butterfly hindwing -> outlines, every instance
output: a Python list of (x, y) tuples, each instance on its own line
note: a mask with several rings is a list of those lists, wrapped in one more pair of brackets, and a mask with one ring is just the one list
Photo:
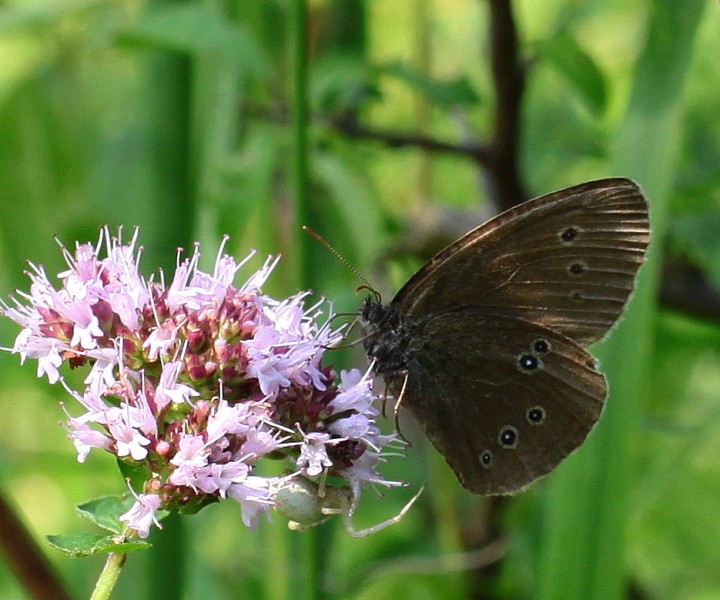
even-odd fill
[[(416, 329), (408, 354), (412, 358), (407, 365), (407, 384), (401, 401), (417, 418), (428, 437), (452, 467), (465, 487), (479, 494), (502, 494), (517, 491), (551, 470), (584, 440), (600, 416), (606, 395), (605, 378), (594, 368), (594, 359), (572, 340), (538, 325), (512, 317), (497, 317), (476, 309), (466, 309), (435, 316)], [(397, 396), (405, 377), (400, 375), (391, 380), (391, 388)]]

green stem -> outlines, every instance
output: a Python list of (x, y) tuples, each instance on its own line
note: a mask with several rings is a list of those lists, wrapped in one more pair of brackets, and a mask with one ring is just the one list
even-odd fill
[(290, 37), (292, 41), (292, 108), (293, 168), (294, 207), (296, 228), (296, 245), (299, 287), (307, 289), (311, 287), (311, 262), (309, 258), (309, 246), (311, 238), (300, 227), (310, 224), (309, 187), (309, 155), (307, 82), (308, 76), (307, 53), (307, 8), (305, 0), (293, 0), (290, 18)]
[(90, 600), (107, 600), (109, 597), (117, 582), (120, 572), (126, 561), (127, 553), (123, 552), (109, 553), (106, 563), (93, 591)]
[[(293, 0), (291, 7), (289, 36), (292, 46), (292, 97), (293, 177), (296, 242), (295, 246), (297, 261), (298, 282), (301, 289), (313, 289), (313, 274), (310, 243), (312, 239), (301, 229), (300, 225), (312, 225), (312, 213), (309, 196), (310, 174), (310, 148), (308, 130), (309, 114), (307, 93), (308, 85), (308, 70), (307, 7), (306, 0)], [(305, 597), (313, 600), (317, 600), (323, 597), (323, 569), (328, 549), (327, 539), (323, 537), (318, 528), (304, 533), (298, 541), (302, 548), (300, 555), (305, 557), (303, 565), (303, 576)]]

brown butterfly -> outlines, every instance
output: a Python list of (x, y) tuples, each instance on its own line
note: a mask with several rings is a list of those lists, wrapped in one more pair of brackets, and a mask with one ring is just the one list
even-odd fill
[(536, 198), (503, 213), (476, 228), (440, 252), (411, 277), (387, 306), (374, 294), (365, 299), (360, 311), (364, 348), (391, 391), (414, 416), (466, 488), (478, 494), (506, 494), (518, 491), (553, 469), (583, 442), (601, 415), (607, 394), (607, 383), (586, 347), (606, 336), (624, 309), (649, 242), (648, 206), (640, 188), (629, 179), (615, 178), (585, 183)]

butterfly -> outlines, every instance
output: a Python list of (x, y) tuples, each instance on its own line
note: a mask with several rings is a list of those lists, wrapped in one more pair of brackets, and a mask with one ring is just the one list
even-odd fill
[(388, 305), (375, 292), (365, 298), (360, 310), (363, 347), (392, 394), (414, 415), (422, 429), (468, 490), (481, 495), (510, 494), (521, 490), (554, 468), (584, 441), (602, 413), (607, 395), (607, 383), (587, 347), (605, 337), (621, 315), (633, 288), (650, 239), (648, 206), (640, 187), (629, 179), (613, 178), (584, 183), (527, 201), (480, 225), (437, 254), (409, 279)]

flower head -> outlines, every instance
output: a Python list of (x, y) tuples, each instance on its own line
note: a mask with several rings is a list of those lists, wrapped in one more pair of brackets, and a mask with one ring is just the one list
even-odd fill
[[(278, 302), (260, 291), (278, 261), (272, 258), (238, 287), (232, 283), (242, 265), (220, 251), (212, 274), (199, 270), (200, 247), (178, 265), (168, 287), (140, 276), (137, 230), (127, 244), (103, 228), (98, 244), (77, 244), (74, 254), (63, 248), (68, 268), (58, 275), (61, 285), (56, 289), (41, 266), (30, 265), (30, 293), (18, 292), (20, 299), (0, 306), (2, 313), (23, 327), (10, 351), (38, 361), (38, 375), (65, 384), (60, 373), (64, 365), (90, 368), (82, 392), (68, 389), (81, 410), (76, 417), (68, 413), (67, 428), (82, 463), (92, 449), (107, 452), (147, 473), (144, 486), (135, 491), (136, 504), (120, 518), (141, 537), (146, 537), (152, 524), (158, 525), (157, 511), (193, 511), (227, 497), (240, 503), (244, 524), (253, 528), (261, 515), (277, 505), (277, 494), (299, 480), (333, 475), (346, 480), (344, 488), (354, 507), (362, 489), (369, 484), (400, 485), (383, 479), (377, 470), (383, 449), (397, 440), (396, 435), (381, 435), (376, 423), (377, 412), (370, 375), (355, 370), (338, 374), (322, 360), (326, 348), (341, 340), (343, 333), (318, 320), (328, 308), (326, 301), (306, 308), (307, 291)], [(286, 475), (265, 478), (254, 471), (259, 460), (286, 459)]]

